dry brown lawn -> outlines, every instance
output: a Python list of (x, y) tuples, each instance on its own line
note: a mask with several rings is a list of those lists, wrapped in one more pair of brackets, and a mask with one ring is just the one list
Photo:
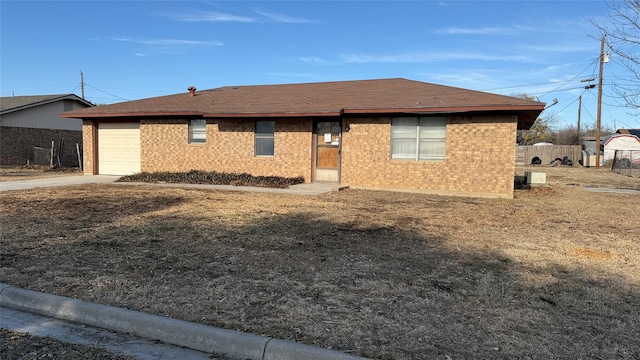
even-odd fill
[(640, 180), (594, 169), (541, 167), (532, 171), (547, 171), (548, 187), (516, 192), (513, 200), (482, 199), (374, 191), (350, 190), (311, 197), (291, 195), (117, 185), (89, 185), (0, 193), (1, 238), (0, 281), (22, 287), (221, 327), (307, 343), (377, 359), (542, 358), (640, 358), (640, 195), (585, 192), (584, 186), (640, 189)]
[(120, 356), (101, 349), (84, 345), (63, 343), (50, 337), (39, 337), (20, 332), (12, 331), (0, 328), (0, 352), (3, 360), (24, 360), (47, 359), (82, 360), (134, 360), (134, 356)]
[(56, 177), (74, 175), (82, 175), (82, 172), (77, 168), (67, 168), (49, 169), (49, 167), (35, 165), (37, 166), (18, 166), (4, 167), (0, 168), (0, 182), (10, 181), (27, 180), (39, 178)]

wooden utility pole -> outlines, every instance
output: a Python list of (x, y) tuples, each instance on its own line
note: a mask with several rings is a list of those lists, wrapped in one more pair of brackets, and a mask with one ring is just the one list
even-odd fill
[(582, 99), (582, 95), (580, 95), (579, 98), (578, 119), (577, 117), (577, 128), (578, 140), (579, 144), (577, 145), (582, 145), (580, 144), (581, 138), (581, 115)]
[(83, 100), (85, 99), (84, 86), (83, 73), (81, 70), (80, 74), (81, 84), (80, 82), (81, 88), (81, 96)]
[(597, 118), (596, 131), (596, 168), (599, 168), (601, 160), (600, 157), (600, 147), (601, 143), (600, 139), (601, 133), (601, 118), (602, 96), (603, 70), (604, 60), (604, 50), (605, 38), (606, 37), (602, 36), (601, 41), (601, 46), (599, 60), (599, 67), (598, 90)]

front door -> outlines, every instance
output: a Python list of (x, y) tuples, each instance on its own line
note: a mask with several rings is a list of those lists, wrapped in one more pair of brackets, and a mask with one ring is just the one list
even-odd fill
[(341, 121), (316, 121), (314, 127), (314, 132), (316, 148), (315, 167), (315, 181), (340, 182), (340, 163)]

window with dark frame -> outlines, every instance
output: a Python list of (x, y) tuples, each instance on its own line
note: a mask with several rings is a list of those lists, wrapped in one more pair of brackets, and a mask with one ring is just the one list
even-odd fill
[(189, 121), (189, 143), (206, 143), (206, 120), (202, 119), (193, 119)]
[(275, 125), (275, 121), (267, 120), (256, 120), (255, 135), (255, 156), (274, 156), (274, 141)]
[(391, 158), (421, 161), (437, 161), (445, 159), (446, 139), (446, 117), (400, 117), (392, 119), (391, 134)]

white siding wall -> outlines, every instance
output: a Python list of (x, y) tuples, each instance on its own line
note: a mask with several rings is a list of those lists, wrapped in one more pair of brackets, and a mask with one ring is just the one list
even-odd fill
[[(77, 101), (67, 100), (62, 100), (2, 115), (0, 121), (0, 125), (10, 127), (33, 128), (71, 130), (82, 130), (82, 119), (65, 119), (58, 116), (60, 113), (86, 107)], [(65, 109), (65, 102), (67, 102), (67, 106)]]
[(640, 150), (640, 142), (637, 137), (630, 135), (614, 135), (604, 146), (604, 162), (612, 160), (615, 156), (615, 150)]

